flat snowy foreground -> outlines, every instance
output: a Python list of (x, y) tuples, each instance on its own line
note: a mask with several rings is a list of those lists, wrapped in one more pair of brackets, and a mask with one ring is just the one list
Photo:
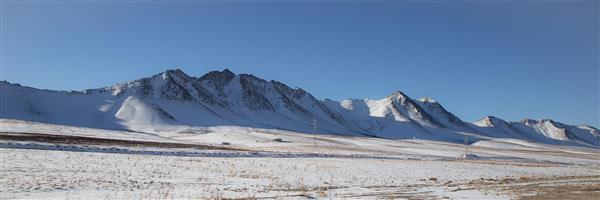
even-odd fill
[(296, 198), (349, 198), (414, 197), (429, 198), (440, 197), (484, 199), (503, 199), (517, 197), (510, 190), (506, 190), (502, 187), (478, 187), (473, 181), (494, 184), (501, 182), (516, 184), (521, 180), (545, 177), (549, 179), (558, 179), (562, 176), (580, 176), (577, 180), (598, 180), (597, 171), (583, 166), (564, 166), (551, 164), (539, 165), (500, 163), (483, 163), (472, 161), (438, 161), (359, 159), (315, 158), (229, 158), (158, 156), (34, 150), (0, 149), (2, 156), (1, 170), (2, 199), (23, 198), (66, 198), (70, 199), (83, 198), (127, 199), (152, 198), (179, 199), (287, 197)]
[[(233, 127), (217, 127), (192, 133), (173, 133), (153, 135), (62, 126), (16, 121), (2, 121), (0, 128), (0, 199), (223, 199), (227, 198), (266, 199), (435, 199), (546, 199), (551, 198), (574, 199), (596, 199), (600, 194), (600, 151), (594, 149), (543, 145), (517, 140), (490, 140), (477, 142), (467, 146), (447, 143), (418, 140), (388, 140), (362, 137), (316, 136), (291, 132)], [(466, 152), (473, 154), (466, 160), (457, 157)], [(114, 141), (107, 138), (116, 138), (131, 142)], [(39, 137), (42, 133), (57, 137)], [(22, 137), (28, 134), (35, 137)]]

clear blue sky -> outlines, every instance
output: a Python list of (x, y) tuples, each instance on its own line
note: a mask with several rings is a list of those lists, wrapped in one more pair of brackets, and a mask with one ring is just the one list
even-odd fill
[(101, 87), (158, 73), (168, 68), (179, 68), (191, 75), (199, 76), (211, 70), (220, 70), (226, 67), (237, 73), (251, 73), (263, 78), (280, 80), (291, 86), (304, 88), (319, 98), (343, 99), (348, 98), (382, 98), (399, 89), (414, 98), (430, 96), (442, 103), (450, 111), (467, 121), (474, 121), (486, 115), (493, 115), (509, 120), (549, 118), (572, 124), (600, 125), (599, 89), (599, 1), (566, 1), (498, 2), (465, 1), (461, 3), (443, 3), (439, 1), (392, 3), (287, 3), (200, 3), (193, 1), (174, 3), (142, 3), (136, 0), (125, 3), (111, 3), (107, 1), (76, 3), (65, 1), (2, 2), (1, 15), (2, 60), (1, 79), (39, 88), (73, 90)]

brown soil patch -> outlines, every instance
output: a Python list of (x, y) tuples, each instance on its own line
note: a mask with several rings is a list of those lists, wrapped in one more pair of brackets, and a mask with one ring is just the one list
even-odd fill
[(125, 140), (101, 138), (86, 137), (80, 136), (57, 135), (36, 133), (12, 133), (2, 132), (0, 135), (0, 140), (9, 141), (21, 141), (40, 142), (56, 144), (85, 145), (103, 145), (126, 146), (130, 147), (134, 146), (143, 147), (175, 148), (189, 148), (198, 149), (221, 150), (233, 150), (242, 151), (244, 150), (231, 148), (216, 146), (193, 144), (179, 143), (157, 142), (145, 141)]

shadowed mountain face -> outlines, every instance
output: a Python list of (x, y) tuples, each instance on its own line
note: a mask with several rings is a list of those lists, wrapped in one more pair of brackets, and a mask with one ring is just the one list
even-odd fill
[(430, 98), (413, 99), (398, 90), (383, 99), (351, 99), (338, 102), (330, 100), (319, 100), (307, 92), (299, 88), (292, 88), (279, 81), (267, 81), (249, 74), (235, 74), (228, 69), (221, 71), (213, 71), (198, 77), (192, 77), (179, 70), (169, 70), (153, 76), (103, 88), (86, 90), (82, 92), (68, 92), (36, 89), (0, 81), (0, 94), (2, 98), (0, 105), (0, 118), (17, 119), (68, 125), (98, 128), (127, 130), (156, 133), (192, 131), (203, 127), (218, 126), (238, 126), (279, 129), (312, 133), (314, 123), (318, 133), (356, 136), (394, 138), (413, 138), (454, 142), (462, 142), (466, 133), (477, 140), (491, 137), (521, 139), (536, 142), (596, 147), (600, 146), (600, 132), (595, 128), (587, 125), (577, 126), (567, 125), (550, 120), (524, 120), (520, 122), (509, 122), (493, 117), (486, 117), (476, 123), (467, 123), (445, 109), (441, 104)]

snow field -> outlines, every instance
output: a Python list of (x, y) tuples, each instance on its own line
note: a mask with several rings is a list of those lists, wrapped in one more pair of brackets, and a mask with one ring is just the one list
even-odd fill
[[(532, 176), (576, 176), (597, 175), (597, 169), (575, 165), (506, 165), (472, 162), (446, 161), (350, 159), (346, 158), (249, 158), (187, 157), (140, 155), (12, 149), (0, 149), (2, 157), (0, 177), (2, 199), (54, 197), (59, 198), (96, 198), (125, 199), (154, 198), (164, 196), (175, 199), (200, 199), (221, 197), (234, 198), (308, 195), (318, 198), (342, 198), (346, 195), (366, 194), (367, 199), (374, 188), (383, 186), (401, 191), (422, 184), (413, 190), (430, 190), (429, 195), (450, 195), (448, 191), (436, 194), (435, 190), (444, 190), (442, 183), (449, 181), (460, 182), (485, 178)], [(435, 182), (429, 181), (430, 178), (436, 178)]]

